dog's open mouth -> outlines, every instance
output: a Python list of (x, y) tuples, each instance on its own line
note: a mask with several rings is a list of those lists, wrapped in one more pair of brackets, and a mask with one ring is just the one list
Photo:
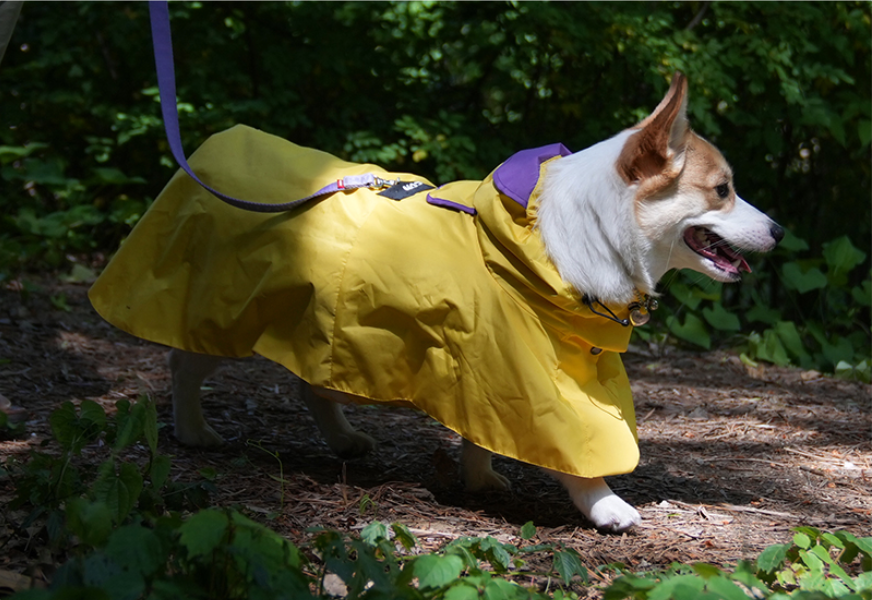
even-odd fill
[(750, 273), (751, 269), (747, 262), (738, 250), (733, 247), (724, 239), (705, 227), (697, 226), (686, 230), (683, 237), (688, 246), (696, 253), (712, 262), (715, 267), (727, 273), (738, 276), (743, 271)]

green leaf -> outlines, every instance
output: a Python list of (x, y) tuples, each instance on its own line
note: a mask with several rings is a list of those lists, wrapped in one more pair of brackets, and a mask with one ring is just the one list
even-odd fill
[(694, 563), (691, 567), (696, 573), (705, 579), (709, 579), (715, 577), (719, 577), (723, 575), (723, 572), (716, 566), (705, 563)]
[(388, 528), (384, 523), (377, 521), (373, 521), (362, 530), (360, 535), (362, 540), (369, 545), (374, 546), (378, 545), (379, 541), (386, 540), (388, 539)]
[(536, 528), (532, 521), (527, 521), (521, 528), (520, 533), (520, 537), (525, 540), (529, 540), (533, 538), (536, 534)]
[(229, 519), (225, 513), (214, 509), (207, 509), (199, 512), (186, 521), (179, 529), (180, 536), (179, 541), (187, 550), (189, 557), (194, 558), (209, 554), (226, 538), (229, 526)]
[(415, 535), (411, 533), (407, 526), (400, 523), (393, 523), (391, 527), (395, 534), (396, 538), (407, 551), (417, 546), (418, 541)]
[(78, 426), (78, 419), (76, 415), (75, 408), (71, 402), (65, 401), (55, 410), (50, 415), (49, 421), (53, 436), (65, 451), (74, 451), (74, 445), (80, 436), (80, 430)]
[(792, 529), (797, 533), (805, 534), (811, 540), (817, 540), (821, 535), (821, 531), (815, 527), (805, 526), (799, 526)]
[(752, 354), (755, 358), (767, 361), (777, 365), (784, 366), (790, 363), (788, 354), (776, 332), (770, 329), (765, 331), (763, 335), (753, 334), (749, 335), (749, 342), (751, 346)]
[(699, 599), (705, 585), (705, 581), (701, 578), (691, 575), (677, 575), (673, 577), (666, 578), (649, 592), (648, 597), (649, 600), (666, 600), (670, 599), (679, 600), (695, 600)]
[(804, 549), (808, 549), (811, 545), (811, 538), (806, 533), (800, 532), (796, 532), (793, 537), (793, 543), (800, 548)]
[(829, 362), (835, 365), (842, 361), (850, 363), (854, 361), (855, 353), (854, 348), (849, 339), (837, 336), (832, 336), (831, 340), (822, 344), (822, 350), (823, 354)]
[(96, 274), (93, 269), (87, 267), (79, 263), (75, 263), (72, 268), (70, 274), (60, 276), (59, 280), (69, 283), (91, 283), (96, 280)]
[(528, 593), (518, 585), (502, 579), (493, 579), (486, 584), (483, 596), (484, 600), (504, 600), (518, 598), (529, 598)]
[(477, 600), (479, 597), (479, 592), (477, 588), (458, 581), (458, 584), (451, 587), (447, 590), (443, 596), (444, 600)]
[(860, 591), (867, 592), (872, 591), (872, 571), (868, 571), (870, 572), (865, 572), (856, 577), (854, 581), (857, 591), (860, 592)]
[(858, 121), (858, 136), (860, 140), (861, 147), (865, 148), (869, 144), (872, 139), (872, 120), (866, 119), (862, 119)]
[(756, 562), (758, 568), (765, 572), (770, 573), (782, 565), (787, 555), (790, 545), (784, 544), (776, 544), (768, 547), (759, 555)]
[(437, 589), (449, 584), (459, 577), (463, 569), (463, 562), (460, 557), (453, 555), (442, 556), (431, 554), (417, 557), (413, 562), (414, 574), (418, 579), (420, 588), (425, 590), (430, 589)]
[(478, 547), (481, 552), (497, 573), (505, 573), (509, 568), (511, 561), (511, 557), (505, 546), (493, 537), (488, 536), (480, 540)]
[(782, 311), (760, 304), (756, 304), (748, 310), (745, 315), (749, 322), (761, 322), (769, 325), (773, 325), (777, 322), (782, 319)]
[(683, 324), (674, 316), (668, 317), (666, 321), (667, 326), (674, 335), (684, 340), (700, 346), (707, 349), (711, 348), (711, 338), (703, 321), (693, 314), (687, 314)]
[(832, 277), (836, 277), (846, 274), (866, 259), (866, 254), (855, 247), (847, 236), (843, 236), (823, 245), (823, 255), (825, 259)]
[(82, 400), (80, 407), (80, 418), (85, 434), (86, 439), (93, 440), (97, 438), (101, 432), (105, 430), (107, 421), (105, 411), (101, 405), (91, 400)]
[(154, 532), (140, 525), (128, 525), (118, 529), (112, 533), (106, 546), (106, 552), (117, 564), (123, 568), (147, 577), (155, 574), (164, 567), (167, 559), (163, 552), (160, 541)]
[(854, 287), (851, 292), (852, 297), (859, 305), (866, 307), (872, 307), (872, 280), (867, 279), (859, 285)]
[(586, 584), (588, 580), (588, 573), (586, 568), (582, 565), (578, 553), (572, 550), (558, 551), (554, 552), (554, 556), (553, 569), (559, 573), (564, 585), (569, 585), (573, 577), (577, 575), (581, 578), (582, 582)]
[(101, 590), (110, 598), (122, 600), (132, 600), (141, 597), (144, 585), (141, 577), (131, 573), (124, 573), (111, 556), (103, 551), (99, 551), (85, 557), (82, 563), (82, 584), (79, 590), (83, 587), (90, 592), (88, 588)]
[(801, 268), (799, 264), (795, 262), (789, 262), (782, 265), (782, 273), (784, 282), (788, 287), (797, 291), (802, 294), (817, 289), (825, 288), (827, 284), (827, 279), (821, 270), (816, 267), (810, 267), (806, 269)]
[(95, 499), (105, 503), (111, 512), (113, 523), (120, 524), (128, 515), (137, 501), (143, 485), (142, 475), (136, 465), (129, 463), (121, 463), (117, 475), (110, 462), (110, 468), (102, 468), (100, 477), (93, 485), (92, 489)]
[(100, 501), (91, 502), (82, 498), (74, 498), (66, 501), (65, 510), (67, 525), (71, 532), (80, 538), (84, 543), (94, 547), (100, 547), (109, 536), (112, 530), (112, 514), (106, 504)]
[(204, 467), (198, 470), (198, 474), (205, 479), (209, 481), (213, 481), (217, 478), (218, 474), (215, 468), (211, 467)]
[(121, 450), (130, 446), (140, 439), (143, 435), (144, 430), (145, 412), (145, 406), (140, 401), (130, 406), (129, 412), (125, 414), (119, 413), (116, 419), (118, 430), (115, 442), (115, 450)]
[(49, 298), (51, 304), (56, 308), (65, 312), (69, 312), (73, 309), (69, 308), (67, 296), (63, 293), (59, 293), (61, 294), (54, 295)]
[[(807, 566), (812, 575), (823, 575), (825, 570), (824, 563), (819, 556), (809, 550), (801, 549), (799, 552), (801, 562)], [(803, 534), (796, 534), (801, 536)]]
[(23, 146), (0, 146), (0, 163), (4, 164), (15, 160), (19, 160), (28, 156), (38, 150), (49, 148), (49, 144), (41, 143), (29, 143)]
[(739, 319), (736, 315), (726, 310), (721, 304), (716, 302), (709, 308), (704, 308), (702, 311), (705, 320), (716, 329), (723, 331), (738, 331), (742, 328)]
[(722, 575), (708, 578), (706, 582), (706, 590), (714, 593), (719, 600), (748, 600), (748, 595), (737, 585)]
[(688, 286), (682, 283), (677, 282), (671, 284), (668, 289), (669, 293), (679, 301), (681, 305), (685, 306), (691, 310), (695, 310), (699, 305), (702, 299), (697, 293), (696, 295), (692, 289)]
[(793, 356), (801, 361), (809, 361), (811, 358), (805, 348), (796, 325), (792, 322), (780, 321), (775, 325), (773, 329), (778, 336), (786, 350)]
[(786, 228), (784, 238), (779, 243), (778, 248), (794, 253), (804, 251), (809, 249), (808, 243), (804, 240), (796, 236), (788, 229)]
[(155, 490), (159, 490), (165, 484), (171, 469), (171, 460), (165, 455), (160, 455), (160, 454), (153, 457), (149, 474), (152, 485)]
[(144, 179), (140, 177), (128, 177), (120, 170), (116, 168), (97, 167), (92, 169), (99, 183), (104, 184), (113, 184), (117, 185), (130, 184), (145, 183)]
[(157, 414), (155, 404), (146, 396), (141, 396), (138, 402), (143, 404), (143, 432), (147, 443), (153, 456), (157, 452), (158, 436)]

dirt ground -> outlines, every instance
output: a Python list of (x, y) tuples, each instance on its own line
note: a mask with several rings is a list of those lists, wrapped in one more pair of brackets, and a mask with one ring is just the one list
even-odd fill
[[(214, 504), (236, 506), (296, 542), (306, 538), (305, 528), (317, 525), (355, 532), (374, 519), (407, 524), (426, 547), (435, 548), (460, 535), (489, 535), (518, 544), (519, 527), (531, 520), (538, 528), (538, 540), (558, 542), (579, 552), (588, 568), (619, 561), (637, 569), (698, 560), (724, 566), (757, 555), (765, 546), (790, 540), (791, 528), (804, 525), (865, 535), (872, 533), (872, 416), (870, 386), (840, 381), (811, 372), (767, 366), (751, 370), (726, 352), (696, 354), (672, 350), (661, 356), (633, 350), (625, 357), (635, 393), (642, 460), (635, 473), (610, 479), (611, 487), (640, 510), (644, 523), (624, 535), (600, 534), (576, 511), (559, 485), (533, 467), (506, 459), (496, 458), (494, 466), (512, 480), (512, 492), (475, 495), (464, 491), (457, 478), (460, 437), (413, 410), (353, 407), (348, 420), (380, 441), (376, 454), (344, 462), (330, 453), (296, 395), (296, 381), (284, 369), (259, 358), (226, 363), (207, 383), (204, 404), (208, 419), (229, 443), (216, 452), (181, 447), (172, 436), (166, 349), (133, 338), (104, 323), (89, 306), (85, 284), (59, 284), (48, 278), (36, 278), (37, 290), (22, 291), (13, 283), (0, 292), (0, 393), (26, 413), (26, 434), (0, 443), (0, 464), (12, 455), (23, 456), (49, 434), (49, 412), (66, 400), (93, 399), (108, 408), (121, 398), (135, 399), (145, 392), (157, 400), (161, 422), (161, 451), (173, 456), (173, 479), (197, 481), (199, 470), (211, 466), (218, 474)], [(50, 558), (33, 542), (14, 533), (15, 513), (0, 509), (0, 570), (39, 576), (50, 571)], [(86, 448), (85, 460), (102, 461), (105, 448)], [(10, 486), (0, 481), (0, 508), (11, 498)]]

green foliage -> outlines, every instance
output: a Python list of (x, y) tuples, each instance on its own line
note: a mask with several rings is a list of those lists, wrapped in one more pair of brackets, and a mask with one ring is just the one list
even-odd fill
[[(441, 181), (482, 177), (517, 150), (561, 140), (575, 151), (600, 141), (642, 118), (659, 102), (675, 69), (689, 75), (691, 120), (695, 129), (718, 145), (733, 164), (739, 193), (807, 242), (787, 238), (775, 256), (754, 266), (758, 279), (700, 295), (701, 307), (689, 305), (663, 321), (676, 338), (708, 348), (735, 339), (737, 330), (757, 332), (744, 341), (747, 359), (798, 364), (868, 381), (869, 314), (872, 285), (862, 249), (871, 247), (872, 209), (868, 201), (872, 168), (872, 20), (867, 2), (790, 3), (601, 3), (309, 2), (221, 3), (173, 2), (171, 8), (182, 131), (189, 154), (210, 134), (241, 122), (353, 161), (372, 161), (398, 171), (411, 171)], [(174, 171), (159, 111), (146, 3), (79, 2), (62, 8), (36, 2), (25, 6), (0, 72), (0, 111), (6, 124), (0, 137), (0, 276), (29, 267), (69, 268), (68, 254), (112, 253)], [(701, 289), (683, 275), (671, 291), (699, 296)]]
[[(870, 332), (870, 309), (872, 305), (872, 276), (867, 266), (867, 254), (856, 248), (845, 235), (824, 244), (823, 256), (816, 260), (796, 256), (810, 247), (806, 242), (789, 234), (770, 260), (782, 262), (781, 273), (755, 269), (742, 290), (709, 281), (697, 282), (701, 277), (687, 273), (675, 274), (666, 291), (677, 301), (670, 314), (669, 302), (660, 303), (667, 307), (664, 322), (668, 331), (678, 339), (709, 350), (715, 338), (739, 348), (745, 361), (752, 365), (757, 359), (780, 365), (794, 364), (804, 368), (833, 372), (840, 377), (869, 382), (872, 359), (872, 336)], [(770, 298), (785, 295), (788, 302), (780, 304), (772, 303)], [(638, 331), (643, 338), (652, 339), (651, 332)]]
[[(78, 410), (66, 403), (51, 415), (51, 427), (63, 452), (59, 458), (35, 452), (27, 465), (14, 465), (3, 476), (13, 476), (20, 503), (29, 503), (36, 509), (22, 526), (27, 526), (43, 514), (56, 549), (65, 548), (68, 558), (54, 574), (49, 589), (21, 591), (13, 597), (17, 600), (208, 598), (216, 600), (238, 598), (335, 598), (337, 577), (346, 598), (404, 598), (428, 600), (579, 598), (577, 590), (590, 584), (589, 573), (577, 551), (548, 543), (530, 543), (538, 533), (530, 521), (517, 532), (523, 541), (519, 546), (489, 537), (458, 537), (436, 552), (425, 552), (407, 526), (373, 521), (356, 537), (329, 530), (312, 529), (310, 540), (299, 547), (233, 509), (206, 508), (184, 516), (172, 508), (167, 498), (179, 492), (166, 484), (170, 459), (155, 452), (157, 427), (154, 405), (145, 398), (136, 403), (118, 402), (115, 418), (109, 418), (97, 403), (82, 403)], [(777, 544), (766, 549), (754, 563), (742, 562), (731, 571), (706, 564), (674, 565), (666, 571), (637, 574), (618, 564), (598, 568), (602, 573), (616, 572), (618, 577), (602, 590), (606, 600), (628, 598), (658, 600), (767, 598), (771, 600), (833, 598), (872, 599), (872, 538), (858, 538), (847, 532), (828, 533), (805, 527), (797, 529), (792, 544)], [(100, 465), (95, 476), (73, 465), (71, 459), (99, 438), (111, 448), (111, 456)], [(143, 468), (119, 458), (122, 451), (143, 441), (149, 448), (149, 462)], [(525, 557), (551, 554), (550, 569), (529, 570)]]
[(605, 591), (603, 600), (620, 600), (626, 598), (642, 600), (745, 600), (752, 598), (779, 600), (795, 599), (810, 600), (837, 598), (856, 600), (872, 598), (872, 538), (858, 538), (847, 532), (826, 533), (809, 527), (796, 528), (792, 544), (776, 544), (765, 549), (753, 564), (744, 560), (731, 572), (702, 562), (691, 565), (673, 564), (668, 571), (638, 575), (631, 573), (621, 566), (612, 567), (622, 573)]
[[(16, 495), (11, 504), (12, 508), (30, 507), (31, 511), (25, 520), (25, 526), (44, 518), (49, 524), (67, 520), (73, 533), (104, 541), (108, 528), (127, 522), (132, 514), (160, 514), (167, 509), (195, 508), (203, 505), (212, 484), (169, 484), (168, 477), (170, 466), (169, 458), (157, 452), (157, 420), (154, 404), (144, 396), (135, 405), (123, 399), (116, 403), (115, 417), (109, 420), (101, 404), (84, 399), (78, 408), (66, 401), (51, 414), (49, 421), (54, 438), (61, 450), (59, 454), (33, 451), (28, 461), (22, 464), (11, 459), (7, 463), (7, 475), (15, 485)], [(83, 448), (100, 440), (110, 445), (109, 456), (96, 467), (78, 460)], [(148, 463), (142, 467), (119, 459), (123, 451), (143, 441), (150, 450)], [(52, 541), (58, 541), (63, 530), (48, 528)]]

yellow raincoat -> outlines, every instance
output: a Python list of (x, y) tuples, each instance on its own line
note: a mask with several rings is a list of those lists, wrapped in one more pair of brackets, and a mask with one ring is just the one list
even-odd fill
[[(107, 321), (140, 338), (188, 351), (231, 357), (259, 354), (281, 364), (311, 384), (357, 395), (375, 402), (407, 401), (477, 445), (506, 456), (578, 476), (595, 477), (631, 472), (639, 462), (631, 389), (618, 353), (626, 351), (631, 329), (592, 314), (554, 268), (534, 227), (541, 171), (567, 151), (557, 145), (516, 154), (484, 181), (460, 181), (397, 201), (367, 189), (336, 193), (286, 213), (262, 214), (227, 206), (179, 170), (147, 212), (89, 292), (94, 307)], [(406, 182), (427, 181), (414, 175), (389, 173), (374, 165), (352, 164), (247, 127), (238, 126), (210, 138), (188, 161), (203, 181), (226, 194), (257, 202), (278, 203), (300, 198), (343, 176), (369, 173)]]

